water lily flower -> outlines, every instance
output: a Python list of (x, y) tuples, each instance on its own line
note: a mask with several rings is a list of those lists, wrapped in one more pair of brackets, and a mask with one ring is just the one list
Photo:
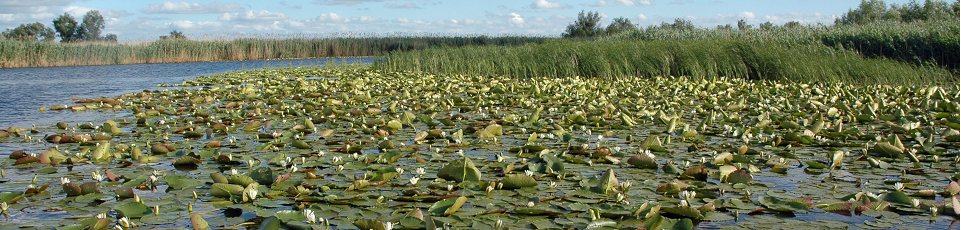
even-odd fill
[(899, 191), (903, 190), (904, 186), (904, 184), (900, 182), (896, 182), (894, 185), (894, 188), (898, 191)]
[(548, 185), (550, 189), (554, 189), (556, 187), (556, 183), (554, 181), (550, 181)]
[(341, 172), (344, 168), (344, 166), (342, 165), (338, 165), (337, 172)]
[(255, 161), (253, 160), (248, 160), (247, 163), (249, 168), (251, 168), (255, 166), (254, 163), (255, 165)]
[(152, 209), (153, 212), (155, 216), (159, 215), (159, 205), (155, 205)]
[(930, 213), (931, 211), (931, 216), (937, 216), (938, 214), (938, 207), (936, 206), (931, 206), (929, 209)]
[(488, 193), (491, 193), (494, 189), (495, 188), (491, 185), (488, 185), (486, 189), (487, 194)]
[(421, 174), (419, 175), (425, 174), (425, 169), (423, 168), (418, 168), (414, 171), (418, 174)]
[(533, 172), (530, 170), (525, 170), (525, 174), (528, 176), (533, 176)]
[(920, 205), (920, 200), (913, 198), (912, 197), (911, 202), (914, 207), (919, 207)]
[(323, 157), (325, 154), (325, 152), (321, 150), (318, 150), (318, 151), (317, 155), (321, 157)]
[(681, 200), (679, 206), (685, 207), (683, 206), (689, 206), (689, 203), (685, 200)]
[(412, 177), (412, 179), (411, 177), (409, 181), (412, 185), (416, 185), (417, 183), (420, 179), (421, 178), (416, 177)]
[(105, 219), (107, 218), (107, 214), (105, 213), (100, 213), (96, 215), (96, 218), (101, 219)]
[(339, 162), (340, 161), (342, 161), (342, 158), (337, 156), (336, 156), (332, 158), (332, 164), (335, 164)]
[(388, 222), (390, 221), (386, 222), (385, 221), (384, 226), (385, 230), (392, 230), (393, 226), (392, 222)]
[(92, 172), (92, 178), (97, 182), (103, 181), (105, 178), (105, 176), (104, 176), (97, 171), (96, 170)]
[(464, 157), (464, 151), (462, 150), (458, 150), (458, 155), (462, 157)]
[(129, 228), (131, 227), (131, 223), (129, 222), (129, 218), (125, 216), (119, 219), (118, 220), (118, 224), (119, 226), (123, 226), (125, 228)]
[(497, 155), (496, 157), (496, 161), (498, 162), (502, 162), (504, 161), (504, 157), (501, 155)]
[(499, 219), (495, 222), (494, 229), (501, 229), (503, 226), (503, 221)]
[(258, 190), (256, 189), (251, 189), (247, 191), (247, 194), (250, 199), (251, 200), (255, 200), (258, 194)]
[(446, 187), (448, 191), (452, 191), (454, 189), (454, 185), (450, 184), (449, 183)]
[(397, 175), (403, 174), (404, 170), (403, 168), (397, 167), (396, 169), (395, 167), (395, 171), (399, 174)]
[(305, 217), (307, 225), (308, 224), (313, 224), (317, 222), (317, 219), (313, 210), (309, 209), (304, 209), (303, 214)]
[(296, 165), (292, 165), (290, 169), (290, 173), (294, 173), (298, 171), (298, 167)]
[(626, 192), (632, 185), (633, 184), (629, 181), (625, 181), (620, 183), (621, 190), (622, 190)]
[(625, 199), (625, 195), (624, 197), (623, 193), (618, 193), (616, 196), (616, 201), (619, 202), (623, 201)]
[(8, 208), (8, 204), (5, 202), (0, 202), (0, 213), (6, 213)]
[(535, 204), (534, 202), (530, 201), (525, 204), (529, 207), (533, 207)]

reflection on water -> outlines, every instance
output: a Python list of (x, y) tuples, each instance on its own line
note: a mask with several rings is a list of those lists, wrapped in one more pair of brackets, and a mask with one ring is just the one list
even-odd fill
[[(154, 64), (115, 65), (6, 69), (0, 69), (0, 130), (11, 126), (28, 128), (34, 125), (51, 125), (62, 121), (72, 125), (82, 122), (99, 121), (115, 115), (96, 112), (72, 112), (68, 110), (39, 112), (39, 108), (60, 104), (71, 105), (75, 98), (92, 98), (108, 96), (116, 96), (126, 93), (157, 89), (157, 84), (179, 84), (185, 80), (200, 76), (232, 71), (298, 66), (311, 66), (331, 64), (363, 64), (372, 62), (373, 58), (364, 58), (273, 60), (253, 61)], [(2, 143), (0, 147), (0, 156), (4, 156), (15, 150), (25, 146)]]

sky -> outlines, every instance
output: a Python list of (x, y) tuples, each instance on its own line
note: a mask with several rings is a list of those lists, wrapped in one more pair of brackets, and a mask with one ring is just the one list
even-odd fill
[[(806, 24), (832, 24), (834, 19), (859, 4), (861, 0), (495, 0), (477, 1), (455, 0), (294, 0), (272, 1), (236, 0), (214, 1), (196, 0), (178, 1), (135, 0), (0, 0), (0, 29), (9, 29), (24, 23), (40, 22), (50, 27), (54, 18), (67, 12), (79, 20), (88, 10), (97, 10), (105, 17), (106, 25), (103, 34), (114, 33), (123, 41), (149, 41), (177, 29), (192, 38), (334, 36), (437, 35), (522, 35), (559, 36), (568, 25), (576, 20), (579, 11), (594, 11), (600, 13), (606, 26), (613, 18), (624, 17), (641, 26), (655, 25), (679, 18), (690, 20), (695, 26), (706, 27), (728, 24), (736, 25), (741, 18), (754, 25), (770, 21), (775, 24), (797, 21)], [(887, 0), (888, 4), (894, 3), (903, 4), (910, 0)]]

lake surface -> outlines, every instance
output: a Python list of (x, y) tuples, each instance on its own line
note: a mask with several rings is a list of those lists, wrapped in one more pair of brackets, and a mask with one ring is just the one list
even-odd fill
[[(49, 107), (55, 105), (74, 105), (74, 98), (80, 99), (122, 95), (126, 93), (158, 89), (157, 84), (177, 84), (194, 77), (226, 72), (265, 68), (273, 68), (295, 66), (311, 66), (331, 64), (359, 64), (372, 63), (373, 57), (358, 58), (273, 60), (189, 63), (145, 64), (32, 68), (0, 69), (0, 129), (6, 129), (11, 126), (28, 128), (34, 125), (52, 125), (61, 121), (74, 126), (79, 122), (91, 122), (106, 119), (111, 115), (92, 111), (82, 112), (73, 112), (69, 110), (55, 111), (38, 111), (42, 107)], [(6, 155), (19, 147), (0, 143), (0, 155)]]

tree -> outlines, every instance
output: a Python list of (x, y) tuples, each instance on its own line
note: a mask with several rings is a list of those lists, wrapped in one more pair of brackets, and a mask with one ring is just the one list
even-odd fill
[(591, 11), (586, 13), (582, 10), (578, 15), (578, 19), (573, 23), (568, 26), (563, 36), (567, 38), (582, 38), (593, 37), (601, 34), (603, 31), (600, 26), (600, 22), (601, 18), (599, 13)]
[(21, 41), (38, 41), (36, 40), (52, 41), (55, 36), (54, 30), (45, 26), (39, 22), (27, 24), (23, 24), (13, 29), (8, 29), (2, 33), (4, 37)]
[(72, 16), (67, 13), (65, 13), (54, 20), (53, 19), (54, 28), (60, 38), (61, 36), (61, 42), (72, 42), (78, 40), (77, 35), (76, 37), (78, 28), (77, 22)]
[(772, 22), (768, 21), (768, 22), (763, 23), (759, 25), (759, 28), (763, 30), (767, 30), (772, 29), (774, 28), (774, 24)]
[(745, 19), (741, 19), (737, 22), (738, 30), (741, 31), (750, 30), (752, 27), (752, 25), (748, 24)]
[(638, 30), (636, 26), (628, 19), (623, 17), (619, 17), (614, 19), (610, 25), (606, 29), (606, 34), (611, 35), (616, 34), (624, 32)]
[(733, 29), (734, 28), (730, 25), (732, 24), (728, 24), (724, 25), (717, 25), (716, 29), (719, 30), (724, 30), (729, 31)]
[(800, 22), (796, 21), (791, 21), (784, 24), (783, 27), (791, 29), (796, 28), (802, 27), (801, 26)]
[(683, 30), (693, 30), (695, 27), (691, 21), (679, 18), (676, 18), (674, 22), (675, 23), (670, 23), (662, 22), (661, 26), (659, 26), (666, 29)]
[(187, 39), (187, 37), (183, 35), (183, 33), (179, 31), (175, 30), (172, 30), (169, 35), (161, 36), (160, 35), (160, 40), (172, 40), (183, 39)]
[(108, 34), (103, 37), (103, 40), (107, 42), (116, 43), (118, 42), (118, 39), (116, 34), (111, 34), (113, 33), (109, 34)]
[(96, 10), (91, 10), (84, 15), (82, 23), (77, 31), (77, 35), (78, 39), (86, 41), (95, 41), (101, 39), (100, 35), (103, 28), (105, 28), (105, 24), (103, 16)]
[(862, 24), (870, 22), (879, 21), (884, 17), (888, 6), (881, 0), (862, 0), (857, 9), (852, 9), (835, 20), (835, 24), (843, 24), (847, 25), (854, 24)]

